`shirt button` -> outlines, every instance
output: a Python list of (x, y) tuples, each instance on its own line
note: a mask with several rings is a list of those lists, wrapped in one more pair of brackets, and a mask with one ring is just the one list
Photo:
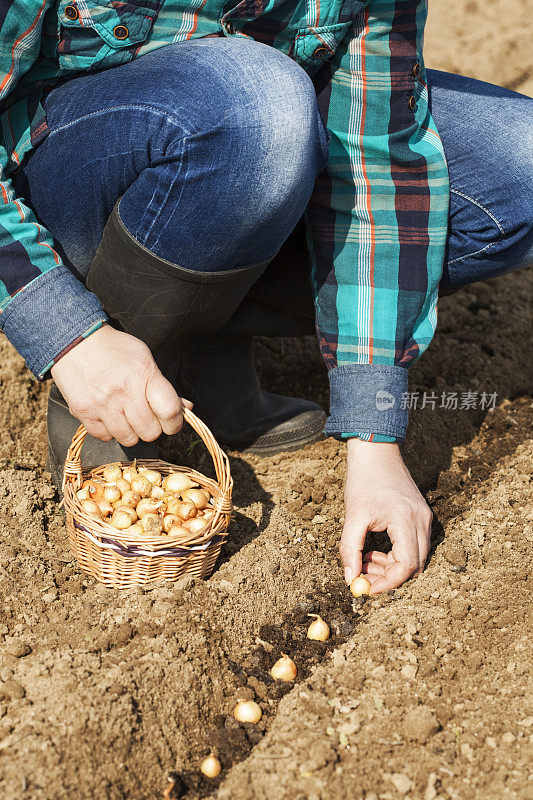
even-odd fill
[(113, 32), (115, 37), (120, 40), (126, 39), (129, 35), (129, 31), (127, 27), (123, 25), (119, 25), (115, 27)]
[(75, 20), (79, 17), (79, 13), (77, 9), (74, 5), (69, 5), (65, 7), (64, 12), (66, 17), (70, 20)]
[(411, 95), (408, 102), (409, 108), (411, 111), (415, 111), (416, 105), (416, 99), (414, 95)]
[(413, 67), (412, 71), (414, 76), (416, 79), (419, 77), (420, 71), (420, 64), (421, 63), (417, 62), (413, 65)]
[(314, 50), (313, 54), (313, 58), (319, 59), (325, 57), (329, 52), (327, 48), (323, 46), (319, 46)]

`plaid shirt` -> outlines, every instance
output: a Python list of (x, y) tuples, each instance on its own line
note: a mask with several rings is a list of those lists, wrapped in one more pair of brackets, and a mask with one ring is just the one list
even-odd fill
[(29, 150), (45, 138), (49, 128), (40, 102), (44, 93), (60, 78), (122, 64), (155, 48), (197, 37), (222, 35), (248, 37), (273, 46), (299, 63), (315, 83), (320, 110), (331, 138), (328, 164), (317, 180), (306, 214), (319, 341), (331, 378), (331, 414), (326, 430), (337, 436), (355, 435), (374, 441), (403, 440), (407, 423), (402, 397), (407, 387), (407, 369), (429, 345), (436, 326), (437, 291), (443, 264), (449, 194), (447, 170), (441, 142), (429, 111), (421, 42), (427, 12), (425, 0), (129, 0), (0, 0), (0, 318), (0, 326), (40, 380), (59, 357), (107, 319), (101, 305), (61, 262), (52, 237), (21, 198), (15, 196), (9, 178)]

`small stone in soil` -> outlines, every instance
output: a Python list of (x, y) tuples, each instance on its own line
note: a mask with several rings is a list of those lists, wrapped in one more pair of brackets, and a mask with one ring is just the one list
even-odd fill
[(469, 604), (467, 600), (460, 598), (456, 598), (451, 601), (449, 606), (451, 615), (454, 619), (459, 620), (465, 619), (468, 613), (469, 609)]
[(404, 723), (404, 733), (409, 739), (413, 739), (423, 744), (427, 742), (431, 736), (439, 730), (439, 723), (434, 713), (426, 706), (420, 706), (407, 713)]
[(16, 658), (21, 658), (31, 653), (31, 649), (30, 645), (25, 642), (19, 640), (15, 642), (10, 643), (6, 648), (9, 653)]
[(400, 773), (395, 773), (389, 778), (398, 792), (402, 796), (408, 793), (412, 786), (412, 782), (406, 774)]

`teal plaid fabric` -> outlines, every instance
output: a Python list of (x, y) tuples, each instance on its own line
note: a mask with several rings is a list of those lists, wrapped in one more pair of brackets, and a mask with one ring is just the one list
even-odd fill
[[(49, 232), (39, 224), (30, 208), (14, 195), (9, 178), (27, 152), (47, 135), (47, 123), (39, 100), (58, 79), (122, 64), (155, 48), (201, 36), (246, 36), (275, 47), (299, 63), (314, 81), (320, 109), (331, 138), (329, 163), (318, 179), (306, 215), (320, 346), (330, 373), (332, 414), (326, 430), (337, 436), (356, 435), (373, 441), (393, 441), (404, 438), (406, 421), (389, 413), (406, 389), (407, 369), (429, 345), (435, 329), (437, 292), (443, 264), (449, 195), (447, 168), (441, 142), (429, 111), (422, 48), (427, 3), (417, 0), (243, 0), (236, 4), (219, 0), (73, 0), (0, 0), (0, 327), (11, 330), (32, 324), (54, 298), (54, 285), (63, 286), (56, 302), (61, 303), (73, 277), (62, 263)], [(69, 303), (69, 347), (100, 325), (106, 315), (89, 292), (80, 296), (78, 288), (76, 303)], [(54, 353), (54, 331), (38, 355), (19, 349), (39, 378), (65, 350), (65, 343)], [(350, 423), (354, 415), (346, 413), (352, 385), (364, 394), (356, 430)]]

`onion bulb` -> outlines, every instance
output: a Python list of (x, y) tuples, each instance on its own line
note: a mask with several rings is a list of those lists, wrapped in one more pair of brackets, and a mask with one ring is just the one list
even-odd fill
[(121, 478), (117, 480), (115, 484), (119, 491), (123, 494), (126, 492), (131, 490), (131, 484), (126, 480), (122, 478)]
[(103, 487), (98, 483), (93, 480), (86, 480), (81, 486), (88, 491), (90, 499), (94, 500), (98, 500), (102, 499), (103, 495)]
[(149, 497), (151, 493), (152, 489), (152, 485), (148, 479), (143, 475), (137, 475), (132, 477), (131, 484), (131, 489), (139, 493), (143, 497)]
[(150, 496), (150, 497), (155, 499), (158, 500), (163, 500), (166, 496), (164, 490), (159, 486), (153, 486)]
[(201, 518), (192, 518), (194, 519), (185, 520), (182, 524), (183, 527), (187, 529), (193, 534), (199, 535), (206, 531), (208, 527), (208, 522)]
[(167, 498), (166, 506), (167, 508), (167, 512), (177, 515), (183, 520), (191, 519), (196, 516), (196, 508), (192, 502), (185, 502), (174, 496), (172, 496)]
[(103, 516), (109, 516), (113, 513), (114, 509), (111, 503), (104, 499), (99, 501), (96, 501), (98, 505)]
[(154, 486), (158, 486), (162, 483), (162, 478), (161, 474), (157, 471), (152, 469), (144, 468), (139, 468), (139, 473), (146, 477), (150, 483)]
[(114, 463), (106, 466), (103, 471), (103, 476), (104, 480), (108, 483), (116, 483), (122, 476), (122, 468), (120, 464)]
[(370, 591), (371, 585), (369, 581), (361, 575), (352, 580), (350, 586), (350, 590), (353, 596), (357, 598), (364, 595), (366, 596), (370, 595)]
[(163, 530), (167, 533), (174, 527), (180, 527), (182, 520), (177, 516), (173, 514), (166, 514), (163, 519)]
[(194, 504), (197, 509), (201, 509), (205, 508), (208, 504), (208, 498), (206, 498), (206, 493), (202, 489), (196, 488), (192, 488), (184, 490), (180, 493), (184, 501), (188, 501)]
[(138, 535), (142, 536), (146, 534), (142, 526), (139, 522), (138, 522), (125, 529), (128, 534), (134, 535)]
[(221, 766), (220, 762), (216, 756), (212, 753), (201, 762), (200, 769), (201, 773), (205, 776), (209, 778), (216, 778), (220, 774), (221, 770)]
[(314, 614), (307, 615), (310, 616), (315, 617), (314, 621), (309, 625), (307, 633), (307, 638), (318, 641), (326, 641), (330, 635), (330, 629), (326, 622), (318, 615)]
[(87, 488), (80, 488), (76, 493), (78, 500), (82, 501), (90, 499), (89, 493)]
[(122, 494), (119, 488), (115, 485), (106, 485), (103, 490), (103, 499), (111, 503), (117, 502), (120, 499)]
[(213, 517), (216, 511), (212, 508), (210, 507), (203, 510), (203, 518), (208, 521), (210, 521)]
[(163, 505), (162, 501), (156, 501), (151, 498), (145, 498), (140, 500), (136, 508), (136, 512), (139, 518), (141, 518), (147, 514), (157, 514), (159, 508)]
[(282, 654), (282, 656), (273, 666), (270, 671), (271, 676), (276, 680), (289, 681), (294, 681), (297, 675), (297, 669), (296, 665), (289, 656)]
[(138, 475), (137, 468), (133, 465), (130, 465), (123, 470), (122, 474), (122, 478), (131, 484), (132, 478)]
[(127, 506), (132, 508), (136, 508), (141, 499), (141, 497), (139, 493), (129, 489), (125, 492), (124, 492), (120, 501), (120, 505)]
[(126, 507), (122, 507), (115, 510), (111, 518), (110, 523), (112, 526), (120, 530), (124, 530), (132, 525), (135, 521), (132, 516), (128, 513), (128, 509)]
[(179, 526), (173, 526), (168, 532), (169, 537), (175, 538), (183, 542), (189, 541), (191, 537), (191, 532), (187, 529), (183, 527), (178, 525)]
[(182, 493), (183, 491), (197, 486), (188, 476), (182, 473), (172, 473), (163, 479), (163, 488), (170, 492), (178, 494)]
[(82, 501), (81, 504), (83, 508), (87, 513), (100, 517), (103, 515), (97, 503), (94, 500), (88, 499)]
[(140, 520), (140, 524), (141, 524), (146, 534), (155, 535), (160, 535), (162, 531), (162, 519), (158, 514), (154, 513), (146, 513)]
[(240, 700), (237, 704), (233, 712), (234, 718), (241, 722), (258, 723), (262, 716), (262, 711), (259, 705), (255, 701), (249, 700)]

